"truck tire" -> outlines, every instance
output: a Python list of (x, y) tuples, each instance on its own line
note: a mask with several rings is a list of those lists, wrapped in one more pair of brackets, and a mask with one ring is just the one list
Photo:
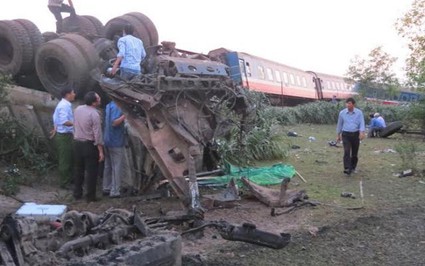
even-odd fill
[(110, 40), (105, 38), (100, 38), (96, 40), (95, 40), (93, 44), (99, 57), (104, 60), (109, 60), (115, 58), (116, 58), (117, 53), (117, 49), (116, 49), (114, 44), (113, 41)]
[(86, 15), (81, 16), (83, 17), (90, 21), (96, 29), (97, 35), (100, 37), (104, 37), (105, 32), (104, 30), (104, 26), (102, 22), (94, 16)]
[(380, 136), (381, 138), (385, 138), (390, 136), (399, 131), (403, 126), (403, 125), (401, 121), (396, 121), (389, 124), (380, 132)]
[(48, 31), (50, 32), (44, 32), (42, 33), (43, 41), (46, 42), (59, 38), (59, 34), (55, 33), (57, 32), (52, 32)]
[(150, 36), (151, 43), (150, 46), (158, 45), (159, 40), (158, 33), (158, 32), (153, 22), (145, 15), (139, 12), (132, 12), (125, 14), (136, 18), (137, 19), (147, 28), (149, 36)]
[(31, 63), (33, 59), (33, 50), (30, 38), (27, 33), (25, 29), (18, 23), (14, 21), (10, 21), (2, 20), (0, 23), (0, 73), (9, 74), (14, 76), (20, 73), (31, 72)]
[(127, 24), (131, 24), (134, 28), (134, 36), (140, 38), (143, 42), (145, 48), (151, 46), (151, 42), (149, 34), (147, 29), (140, 21), (133, 17), (128, 15), (124, 15), (119, 17), (114, 18), (107, 22), (105, 26), (105, 35), (109, 40), (114, 40), (116, 35), (121, 36), (123, 25)]
[(77, 34), (70, 33), (64, 35), (60, 37), (60, 39), (64, 39), (74, 44), (83, 55), (86, 62), (86, 63), (90, 69), (94, 68), (99, 62), (99, 58), (97, 54), (96, 50), (93, 44), (88, 40), (81, 36)]
[(90, 88), (87, 87), (90, 76), (91, 66), (88, 64), (84, 54), (75, 44), (67, 39), (59, 38), (54, 40), (44, 43), (39, 49), (36, 55), (36, 68), (37, 74), (41, 82), (47, 91), (57, 98), (60, 98), (60, 92), (62, 88), (69, 85), (73, 86), (77, 94), (77, 98), (81, 99)]
[(31, 73), (34, 72), (35, 68), (35, 55), (37, 51), (37, 50), (43, 43), (43, 37), (40, 31), (36, 25), (32, 22), (30, 20), (22, 19), (16, 19), (12, 21), (14, 21), (21, 25), (26, 31), (26, 32), (30, 39), (30, 41), (32, 45), (32, 53), (31, 57), (32, 59), (30, 65), (31, 70), (30, 68)]
[(66, 33), (78, 33), (82, 35), (89, 36), (97, 36), (98, 34), (97, 30), (95, 26), (88, 18), (81, 16), (76, 16), (75, 18), (71, 18), (70, 16), (63, 19), (63, 32)]

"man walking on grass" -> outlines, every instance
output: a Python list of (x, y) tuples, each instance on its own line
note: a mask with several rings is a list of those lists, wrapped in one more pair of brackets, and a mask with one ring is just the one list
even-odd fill
[(358, 161), (358, 153), (360, 141), (365, 138), (365, 123), (363, 114), (361, 110), (355, 107), (355, 100), (352, 98), (348, 98), (346, 101), (346, 108), (342, 110), (339, 114), (337, 126), (337, 142), (342, 140), (344, 149), (344, 155), (343, 159), (344, 169), (343, 173), (349, 176), (352, 172), (356, 172), (356, 169)]

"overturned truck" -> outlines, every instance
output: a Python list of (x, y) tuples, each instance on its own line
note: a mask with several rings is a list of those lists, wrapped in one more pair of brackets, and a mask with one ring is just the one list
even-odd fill
[[(111, 99), (117, 102), (127, 116), (133, 135), (130, 139), (133, 174), (142, 183), (139, 188), (144, 191), (154, 187), (160, 177), (165, 177), (186, 208), (199, 207), (199, 195), (196, 184), (196, 173), (217, 170), (218, 156), (214, 142), (217, 136), (226, 132), (232, 123), (230, 118), (246, 119), (249, 104), (241, 89), (237, 88), (229, 77), (228, 65), (213, 61), (207, 56), (177, 49), (173, 42), (163, 42), (158, 46), (158, 32), (150, 19), (141, 13), (133, 12), (112, 19), (104, 25), (93, 16), (79, 16), (75, 19), (65, 18), (63, 27), (66, 32), (61, 34), (49, 33), (41, 33), (32, 22), (22, 19), (0, 22), (0, 72), (12, 75), (18, 83), (25, 81), (30, 86), (47, 91), (54, 97), (59, 98), (61, 89), (67, 85), (71, 85), (77, 90), (77, 98), (81, 98), (89, 90), (97, 91), (105, 102)], [(143, 40), (148, 55), (142, 63), (143, 74), (129, 81), (125, 81), (117, 77), (112, 78), (104, 75), (117, 53), (116, 42), (123, 26), (128, 23), (135, 27), (134, 35)]]

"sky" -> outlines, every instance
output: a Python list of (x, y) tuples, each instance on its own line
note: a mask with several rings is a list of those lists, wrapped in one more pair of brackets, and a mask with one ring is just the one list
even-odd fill
[[(177, 48), (205, 54), (214, 49), (223, 47), (236, 51), (244, 52), (305, 70), (310, 70), (323, 73), (343, 76), (347, 71), (351, 59), (358, 55), (365, 59), (372, 49), (382, 45), (384, 51), (399, 59), (394, 70), (401, 77), (403, 64), (408, 51), (405, 41), (397, 35), (394, 25), (397, 19), (403, 16), (410, 7), (414, 0), (264, 0), (260, 1), (250, 0), (216, 0), (212, 1), (192, 0), (121, 0), (117, 1), (101, 0), (72, 0), (78, 15), (93, 15), (105, 24), (111, 19), (129, 12), (141, 12), (150, 18), (156, 26), (160, 41), (175, 41)], [(0, 0), (0, 10), (0, 20), (8, 20), (22, 18), (28, 19), (37, 25), (41, 32), (55, 31), (55, 19), (47, 7), (47, 0), (28, 0), (14, 1)]]

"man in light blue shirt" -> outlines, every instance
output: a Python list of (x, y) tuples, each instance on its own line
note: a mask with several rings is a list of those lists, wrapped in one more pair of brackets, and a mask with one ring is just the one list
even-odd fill
[(355, 107), (355, 100), (352, 98), (348, 98), (346, 101), (346, 108), (342, 110), (339, 114), (337, 126), (337, 142), (343, 140), (344, 151), (344, 155), (343, 159), (344, 165), (344, 173), (349, 176), (351, 173), (356, 171), (356, 167), (358, 162), (358, 153), (360, 141), (365, 137), (365, 123), (363, 114), (361, 110)]
[(56, 107), (53, 116), (54, 129), (52, 133), (57, 150), (58, 160), (58, 167), (60, 178), (60, 187), (65, 189), (70, 182), (71, 182), (73, 165), (73, 145), (74, 119), (71, 102), (74, 101), (76, 95), (74, 89), (70, 86), (61, 89), (61, 94), (62, 98)]
[(112, 68), (111, 73), (114, 76), (120, 66), (120, 77), (126, 80), (128, 80), (141, 73), (141, 62), (146, 56), (146, 52), (144, 48), (142, 40), (132, 35), (134, 31), (133, 25), (129, 24), (125, 24), (123, 28), (123, 36), (119, 39), (117, 44), (119, 52)]
[(380, 132), (386, 127), (385, 120), (381, 117), (379, 113), (375, 113), (372, 118), (371, 121), (369, 129), (369, 133), (368, 136), (371, 137), (378, 137), (380, 136)]

